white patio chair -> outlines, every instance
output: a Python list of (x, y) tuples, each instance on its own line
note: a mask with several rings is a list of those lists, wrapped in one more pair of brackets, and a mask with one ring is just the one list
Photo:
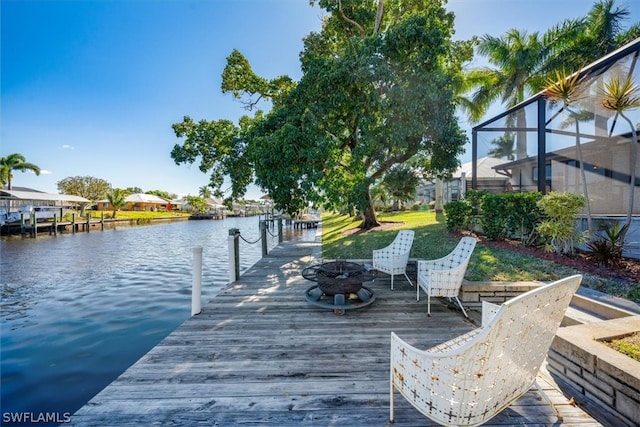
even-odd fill
[(393, 287), (394, 275), (403, 274), (413, 287), (413, 284), (406, 273), (406, 269), (414, 237), (414, 230), (400, 230), (396, 236), (393, 242), (385, 248), (373, 250), (373, 269), (386, 273), (391, 275), (391, 290)]
[(409, 345), (392, 332), (391, 340), (390, 395), (390, 421), (394, 421), (394, 390), (398, 391), (417, 409), (428, 418), (444, 425), (480, 425), (499, 413), (531, 388), (548, 351), (573, 295), (581, 282), (582, 276), (574, 275), (535, 289), (512, 299), (501, 305), (486, 304), (496, 314), (487, 317), (487, 324), (459, 337), (425, 351)]
[(468, 317), (458, 297), (459, 292), (472, 253), (476, 244), (476, 240), (472, 237), (463, 237), (451, 253), (441, 258), (433, 260), (418, 260), (417, 265), (417, 300), (419, 301), (421, 288), (426, 292), (428, 300), (428, 316), (430, 316), (430, 303), (431, 297), (446, 297), (456, 300), (466, 318)]

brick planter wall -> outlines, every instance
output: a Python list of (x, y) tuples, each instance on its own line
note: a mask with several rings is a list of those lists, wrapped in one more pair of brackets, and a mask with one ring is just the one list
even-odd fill
[(601, 411), (612, 414), (616, 425), (623, 425), (635, 426), (640, 425), (640, 363), (622, 354), (600, 342), (598, 340), (614, 338), (640, 331), (640, 316), (629, 316), (629, 317), (560, 328), (553, 342), (547, 358), (548, 370), (555, 378), (560, 386), (565, 386), (579, 404), (594, 405), (599, 409), (593, 415)]
[(481, 310), (483, 300), (497, 304), (500, 304), (516, 296), (541, 286), (543, 282), (469, 282), (465, 280), (460, 291), (459, 298), (464, 306), (472, 309)]

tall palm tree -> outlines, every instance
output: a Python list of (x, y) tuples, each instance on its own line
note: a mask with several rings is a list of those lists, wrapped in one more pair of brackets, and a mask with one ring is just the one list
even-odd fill
[(630, 177), (629, 184), (629, 204), (627, 213), (626, 224), (620, 240), (623, 241), (627, 231), (630, 226), (634, 204), (634, 200), (636, 177), (636, 170), (638, 151), (638, 140), (636, 127), (625, 113), (630, 110), (640, 108), (640, 89), (631, 76), (630, 76), (622, 83), (618, 77), (612, 77), (609, 81), (604, 83), (604, 88), (601, 93), (602, 97), (601, 103), (604, 108), (615, 112), (629, 124), (632, 137), (630, 143), (629, 173)]
[[(504, 36), (498, 37), (486, 35), (481, 38), (477, 47), (478, 53), (486, 56), (492, 67), (471, 70), (466, 77), (468, 87), (477, 88), (472, 94), (470, 102), (475, 107), (468, 111), (470, 120), (476, 123), (484, 115), (489, 107), (496, 101), (500, 100), (506, 108), (510, 108), (523, 101), (525, 97), (539, 90), (540, 86), (539, 72), (549, 51), (549, 47), (544, 45), (538, 31), (528, 35), (526, 31), (511, 29)], [(519, 110), (516, 114), (516, 158), (526, 157), (526, 124), (525, 110)]]
[(127, 191), (117, 188), (111, 191), (107, 194), (107, 198), (112, 207), (112, 218), (116, 219), (116, 212), (120, 209), (126, 204), (125, 199), (129, 193)]
[[(615, 0), (598, 0), (586, 16), (580, 19), (567, 20), (553, 27), (541, 37), (538, 33), (529, 34), (513, 29), (500, 38), (486, 35), (481, 38), (477, 47), (478, 53), (486, 57), (492, 66), (469, 71), (466, 76), (466, 87), (476, 89), (471, 98), (462, 101), (471, 122), (478, 122), (493, 103), (499, 100), (507, 109), (523, 101), (528, 96), (545, 88), (545, 81), (561, 69), (574, 69), (592, 62), (611, 52), (625, 43), (640, 36), (640, 24), (636, 23), (625, 30), (623, 23), (630, 15), (627, 8), (615, 6)], [(516, 134), (517, 145), (516, 159), (526, 155), (526, 133), (521, 131)], [(523, 110), (515, 119), (517, 128), (521, 129), (527, 126)], [(507, 118), (507, 126), (513, 122), (514, 118)]]
[[(575, 132), (576, 136), (575, 141), (576, 150), (579, 166), (583, 194), (585, 201), (585, 205), (587, 212), (587, 225), (589, 238), (593, 237), (592, 219), (586, 178), (585, 173), (579, 124), (584, 115), (582, 111), (575, 110), (572, 105), (586, 97), (585, 93), (588, 89), (587, 76), (581, 76), (578, 72), (574, 73), (568, 73), (563, 70), (555, 72), (555, 78), (548, 80), (548, 84), (545, 90), (545, 96), (552, 104), (561, 103), (563, 111), (567, 112), (569, 116), (575, 123)], [(594, 116), (588, 115), (590, 121)]]
[(33, 171), (36, 175), (40, 175), (41, 169), (37, 165), (27, 162), (24, 156), (18, 153), (14, 153), (4, 157), (0, 158), (0, 183), (2, 186), (7, 185), (7, 190), (12, 190), (13, 170), (17, 170), (24, 172), (28, 170)]

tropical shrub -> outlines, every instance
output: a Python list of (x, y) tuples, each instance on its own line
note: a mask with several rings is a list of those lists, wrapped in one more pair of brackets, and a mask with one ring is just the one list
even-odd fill
[(508, 234), (508, 212), (504, 209), (505, 201), (504, 195), (500, 194), (485, 194), (482, 199), (482, 212), (480, 216), (480, 223), (482, 230), (486, 237), (492, 240), (502, 240), (506, 238)]
[(459, 200), (461, 201), (453, 201), (444, 205), (444, 209), (446, 217), (446, 227), (449, 232), (458, 232), (468, 227), (472, 211), (470, 206), (465, 201)]
[(537, 202), (544, 196), (539, 192), (531, 192), (529, 193), (506, 193), (502, 195), (504, 200), (503, 210), (506, 215), (506, 224), (509, 237), (518, 237), (521, 241), (523, 245), (528, 246), (536, 242), (538, 235), (536, 228), (542, 217), (542, 212)]
[(624, 237), (629, 226), (628, 223), (621, 227), (619, 221), (614, 221), (611, 225), (603, 221), (600, 226), (604, 234), (586, 243), (586, 245), (590, 250), (589, 256), (603, 266), (614, 265), (621, 260), (624, 244)]
[(575, 246), (584, 241), (584, 234), (576, 232), (575, 225), (576, 216), (585, 205), (585, 200), (583, 195), (568, 193), (563, 193), (551, 192), (540, 199), (537, 203), (538, 207), (543, 211), (544, 217), (536, 228), (541, 237), (545, 240), (545, 249), (561, 255), (573, 254)]

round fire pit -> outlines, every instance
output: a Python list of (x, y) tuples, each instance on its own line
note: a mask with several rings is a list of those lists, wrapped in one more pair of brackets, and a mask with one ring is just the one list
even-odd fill
[(364, 267), (355, 263), (343, 261), (333, 261), (305, 268), (302, 272), (302, 276), (308, 280), (317, 282), (317, 285), (313, 286), (306, 291), (305, 298), (311, 304), (322, 307), (333, 309), (335, 314), (344, 314), (344, 310), (363, 307), (372, 303), (374, 299), (373, 291), (363, 285), (363, 282), (374, 280), (375, 276)]

